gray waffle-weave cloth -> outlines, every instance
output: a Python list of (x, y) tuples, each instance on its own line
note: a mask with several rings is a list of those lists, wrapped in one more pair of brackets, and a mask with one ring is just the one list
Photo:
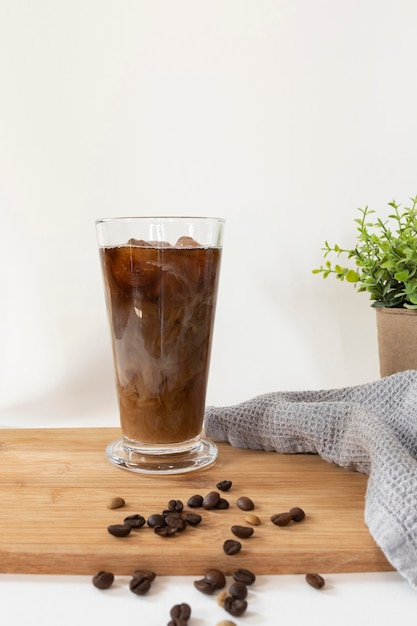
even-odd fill
[(391, 564), (412, 586), (417, 587), (417, 369), (388, 376), (366, 384), (338, 389), (266, 393), (236, 405), (225, 407), (207, 407), (205, 418), (205, 431), (208, 437), (228, 442), (235, 447), (275, 451), (282, 454), (314, 453), (331, 463), (368, 475), (364, 509), (364, 520), (372, 536)]

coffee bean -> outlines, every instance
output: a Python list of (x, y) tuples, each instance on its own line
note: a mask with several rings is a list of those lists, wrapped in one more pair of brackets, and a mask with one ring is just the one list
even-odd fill
[(182, 512), (184, 506), (182, 501), (180, 500), (170, 500), (168, 503), (168, 509), (171, 511), (180, 512), (178, 513)]
[(250, 524), (253, 525), (259, 525), (261, 524), (261, 520), (260, 519), (257, 515), (252, 514), (248, 514), (250, 515), (245, 516), (245, 521)]
[(151, 581), (148, 579), (146, 579), (132, 578), (129, 584), (129, 589), (134, 593), (137, 595), (143, 595), (148, 592), (151, 586)]
[(225, 599), (224, 605), (224, 609), (232, 615), (236, 617), (243, 615), (247, 608), (247, 601), (236, 598), (230, 596)]
[(187, 504), (190, 508), (197, 508), (202, 507), (203, 501), (203, 496), (199, 495), (200, 494), (195, 494), (188, 499)]
[(170, 611), (170, 617), (174, 619), (181, 619), (186, 621), (190, 619), (191, 613), (191, 607), (186, 603), (180, 603), (182, 604), (177, 604), (172, 607)]
[(177, 534), (178, 530), (177, 529), (167, 525), (163, 525), (165, 526), (155, 526), (154, 529), (154, 533), (159, 536), (164, 537), (171, 537)]
[(305, 577), (307, 583), (311, 586), (316, 589), (320, 589), (324, 587), (325, 583), (324, 579), (320, 574), (316, 573), (307, 573)]
[(131, 526), (123, 524), (114, 524), (116, 525), (111, 525), (107, 527), (108, 532), (112, 535), (118, 537), (124, 537), (130, 534), (131, 530)]
[(144, 517), (142, 515), (138, 514), (134, 514), (124, 518), (123, 522), (125, 526), (126, 525), (131, 526), (132, 529), (138, 528), (142, 527), (145, 523), (146, 521)]
[(184, 518), (185, 521), (192, 526), (197, 526), (202, 520), (202, 519), (201, 515), (195, 513), (187, 512), (189, 513), (185, 513)]
[(224, 574), (221, 570), (215, 569), (209, 569), (205, 574), (204, 579), (214, 586), (217, 589), (222, 589), (226, 584), (226, 579)]
[(248, 593), (247, 589), (247, 585), (246, 585), (242, 582), (235, 582), (230, 585), (229, 590), (230, 595), (231, 595), (235, 598), (241, 599), (242, 600), (246, 598)]
[(107, 508), (111, 509), (115, 509), (123, 507), (125, 504), (125, 500), (121, 497), (112, 497), (109, 501), (107, 505)]
[(233, 525), (231, 528), (232, 533), (239, 538), (246, 539), (244, 538), (249, 538), (254, 533), (254, 529), (252, 527), (248, 527), (237, 525)]
[(242, 496), (237, 499), (237, 506), (242, 510), (248, 511), (254, 509), (254, 503), (250, 498), (245, 496)]
[(211, 569), (206, 572), (203, 578), (194, 582), (194, 587), (203, 593), (210, 595), (216, 591), (224, 587), (226, 583), (226, 579), (224, 573), (217, 569)]
[(132, 578), (149, 579), (152, 583), (155, 578), (156, 578), (156, 574), (154, 571), (150, 570), (135, 570), (132, 575)]
[(207, 510), (215, 509), (220, 499), (220, 495), (218, 492), (212, 491), (205, 496), (202, 503), (203, 508)]
[(153, 571), (147, 570), (136, 570), (133, 574), (131, 579), (129, 585), (130, 590), (137, 595), (143, 595), (148, 592), (151, 586), (152, 581), (155, 579), (156, 575)]
[(168, 622), (167, 626), (188, 626), (188, 620), (187, 620), (180, 618), (174, 618)]
[(235, 570), (232, 575), (233, 579), (237, 582), (241, 582), (248, 586), (253, 584), (255, 582), (256, 578), (255, 574), (252, 571), (242, 568)]
[(242, 547), (240, 542), (235, 540), (229, 539), (231, 540), (226, 540), (223, 545), (223, 549), (226, 554), (229, 555), (234, 555), (241, 551), (241, 547)]
[(305, 517), (305, 513), (304, 510), (299, 507), (292, 507), (289, 512), (292, 516), (292, 520), (296, 522), (302, 521)]
[(186, 524), (185, 520), (183, 519), (179, 513), (171, 513), (165, 516), (165, 521), (166, 525), (179, 531), (183, 530), (185, 528)]
[(215, 508), (216, 509), (224, 509), (222, 510), (229, 508), (229, 502), (224, 498), (220, 497), (220, 498)]
[(216, 484), (217, 489), (218, 489), (221, 491), (227, 491), (231, 488), (232, 484), (232, 481), (228, 480), (223, 480)]
[(94, 576), (92, 580), (93, 585), (97, 588), (102, 590), (107, 589), (112, 585), (114, 581), (114, 577), (113, 573), (104, 571), (98, 571)]
[(195, 588), (199, 591), (203, 593), (208, 595), (212, 595), (216, 590), (216, 588), (211, 584), (203, 578), (203, 579), (198, 580), (193, 583)]
[(164, 515), (160, 514), (152, 514), (148, 517), (147, 522), (148, 526), (153, 527), (153, 528), (157, 526), (164, 526), (165, 524), (165, 519)]
[(281, 526), (281, 527), (286, 526), (291, 522), (293, 518), (291, 513), (289, 512), (282, 512), (284, 513), (280, 513), (272, 515), (270, 519), (274, 525)]
[(222, 591), (217, 597), (217, 604), (223, 608), (225, 599), (227, 597), (230, 595), (227, 591)]

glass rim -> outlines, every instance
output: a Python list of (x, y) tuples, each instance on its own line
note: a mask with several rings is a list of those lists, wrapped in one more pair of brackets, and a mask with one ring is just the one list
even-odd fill
[(98, 218), (95, 220), (95, 224), (107, 223), (110, 222), (124, 222), (147, 221), (188, 221), (186, 220), (192, 221), (209, 222), (209, 221), (221, 223), (225, 223), (225, 218), (206, 216), (181, 216), (183, 215), (171, 216), (160, 215), (154, 216), (149, 215), (145, 216), (128, 216), (108, 217)]

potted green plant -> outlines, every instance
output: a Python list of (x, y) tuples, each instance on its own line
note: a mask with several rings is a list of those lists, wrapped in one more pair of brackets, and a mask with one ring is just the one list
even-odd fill
[[(387, 204), (392, 210), (386, 219), (376, 216), (374, 211), (367, 207), (358, 209), (360, 216), (355, 219), (357, 226), (356, 245), (352, 248), (344, 248), (336, 244), (332, 246), (326, 241), (323, 249), (325, 262), (321, 267), (312, 270), (314, 274), (321, 274), (325, 279), (332, 274), (336, 279), (352, 283), (358, 292), (367, 292), (377, 313), (377, 327), (381, 377), (407, 369), (417, 369), (417, 196), (410, 199), (411, 204), (404, 208), (394, 200)], [(344, 257), (353, 264), (340, 264), (339, 258)], [(332, 263), (328, 256), (336, 256), (336, 261)]]

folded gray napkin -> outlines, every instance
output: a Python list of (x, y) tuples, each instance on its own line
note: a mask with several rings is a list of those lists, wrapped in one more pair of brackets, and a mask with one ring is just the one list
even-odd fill
[(316, 453), (327, 461), (368, 475), (365, 503), (365, 521), (374, 539), (394, 568), (417, 588), (417, 370), (409, 370), (362, 385), (332, 390), (268, 393), (231, 407), (207, 407), (205, 419), (206, 436), (227, 442), (236, 447), (258, 449), (286, 454), (297, 453)]

